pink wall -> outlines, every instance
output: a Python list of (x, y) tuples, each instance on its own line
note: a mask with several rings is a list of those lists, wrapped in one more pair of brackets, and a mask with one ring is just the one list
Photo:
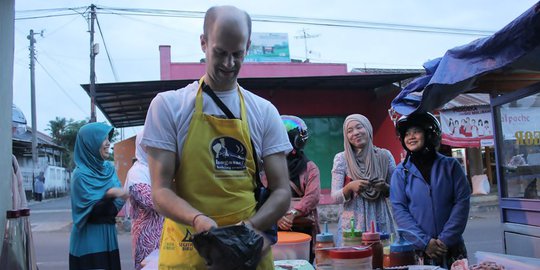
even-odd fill
[[(378, 96), (370, 89), (358, 90), (362, 89), (339, 90), (339, 95), (331, 94), (328, 90), (305, 89), (284, 89), (276, 91), (272, 89), (260, 89), (253, 92), (271, 101), (283, 114), (291, 114), (303, 116), (348, 115), (354, 113), (360, 113), (369, 118), (374, 130), (374, 144), (390, 150), (397, 162), (400, 162), (400, 155), (403, 151), (400, 143), (395, 135), (394, 126), (386, 111), (396, 93), (392, 93), (382, 96)], [(343, 75), (348, 74), (346, 64), (293, 63), (244, 63), (240, 76), (249, 78), (264, 77), (291, 77), (314, 76)], [(190, 79), (196, 80), (205, 74), (205, 63), (171, 63), (171, 46), (163, 45), (159, 47), (160, 52), (161, 80)]]
[[(241, 71), (239, 77), (247, 78), (274, 77), (292, 77), (315, 76), (343, 75), (348, 74), (346, 64), (306, 63), (244, 63)], [(167, 45), (162, 45), (159, 48), (160, 54), (161, 80), (190, 79), (199, 79), (205, 72), (205, 63), (175, 63), (171, 62), (171, 46)]]

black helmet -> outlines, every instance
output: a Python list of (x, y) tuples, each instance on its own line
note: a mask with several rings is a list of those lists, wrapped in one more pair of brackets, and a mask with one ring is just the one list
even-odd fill
[(428, 148), (436, 149), (439, 147), (441, 140), (441, 128), (439, 122), (434, 115), (428, 112), (423, 113), (414, 113), (410, 115), (401, 117), (397, 120), (396, 125), (396, 131), (405, 150), (407, 150), (404, 143), (405, 134), (407, 130), (411, 127), (417, 127), (423, 130), (425, 135), (425, 143)]
[(304, 121), (300, 118), (295, 116), (287, 115), (282, 115), (281, 118), (284, 125), (287, 131), (290, 142), (293, 147), (298, 150), (303, 148), (305, 145), (309, 136), (307, 127)]

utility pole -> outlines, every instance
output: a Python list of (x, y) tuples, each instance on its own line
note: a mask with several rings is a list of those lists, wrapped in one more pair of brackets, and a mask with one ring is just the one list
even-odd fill
[(309, 62), (308, 53), (309, 52), (308, 50), (307, 39), (310, 38), (314, 38), (319, 36), (319, 34), (315, 35), (312, 35), (306, 32), (309, 30), (305, 28), (302, 28), (301, 32), (302, 32), (300, 36), (295, 36), (295, 38), (300, 39), (304, 39), (305, 51), (305, 61), (308, 62)]
[(96, 7), (93, 3), (90, 7), (90, 89), (91, 107), (91, 111), (90, 122), (96, 122), (95, 101), (95, 57), (98, 53), (98, 49), (97, 44), (94, 44), (94, 22), (96, 18)]
[(35, 50), (34, 46), (36, 42), (34, 35), (39, 35), (43, 36), (43, 30), (39, 33), (34, 33), (33, 29), (31, 29), (29, 34), (27, 37), (30, 42), (29, 52), (30, 50), (30, 76), (31, 98), (31, 104), (32, 126), (32, 153), (33, 169), (32, 174), (33, 172), (32, 184), (34, 179), (36, 171), (38, 161), (37, 142), (37, 129), (36, 104), (35, 81)]

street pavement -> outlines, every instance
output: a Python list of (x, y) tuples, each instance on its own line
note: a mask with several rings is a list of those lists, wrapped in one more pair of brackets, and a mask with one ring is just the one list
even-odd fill
[[(31, 211), (30, 220), (33, 233), (34, 245), (36, 253), (37, 263), (40, 270), (54, 270), (69, 269), (69, 241), (72, 221), (71, 212), (70, 197), (66, 196), (58, 199), (45, 200), (41, 202), (36, 202), (32, 201), (29, 203)], [(120, 230), (118, 234), (118, 241), (120, 252), (120, 256), (122, 269), (133, 269), (133, 261), (131, 251), (131, 237), (129, 233)]]
[[(62, 198), (47, 200), (40, 202), (30, 202), (31, 214), (30, 219), (33, 231), (34, 243), (38, 265), (40, 270), (49, 270), (68, 269), (69, 240), (71, 227), (71, 217), (70, 196)], [(499, 212), (497, 208), (489, 207), (479, 211), (472, 211), (464, 235), (469, 254), (469, 261), (471, 264), (477, 262), (474, 255), (476, 251), (486, 251), (490, 252), (503, 253), (502, 232), (502, 225), (500, 222)], [(119, 230), (118, 238), (120, 250), (122, 269), (133, 269), (133, 264), (131, 250), (131, 237), (129, 232)], [(337, 223), (330, 223), (329, 228), (330, 232), (335, 232)]]

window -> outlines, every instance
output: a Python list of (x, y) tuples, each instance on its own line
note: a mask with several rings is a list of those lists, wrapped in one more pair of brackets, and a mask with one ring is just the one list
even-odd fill
[(501, 167), (501, 180), (505, 183), (503, 193), (503, 197), (511, 198), (534, 199), (540, 199), (540, 195), (539, 191), (540, 187), (540, 161), (540, 92), (496, 107), (497, 117), (500, 119), (497, 140), (500, 147), (499, 163)]

